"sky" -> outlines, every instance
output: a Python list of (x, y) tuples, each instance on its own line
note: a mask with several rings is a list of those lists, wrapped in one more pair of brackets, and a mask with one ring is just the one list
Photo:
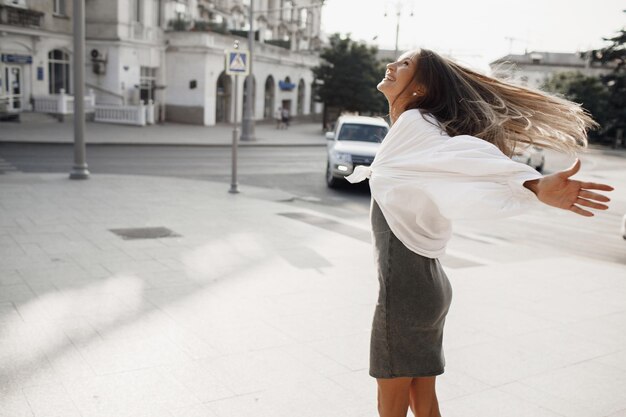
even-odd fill
[(362, 41), (383, 49), (394, 49), (398, 4), (401, 5), (399, 44), (400, 51), (422, 47), (453, 56), (457, 61), (483, 71), (488, 71), (488, 63), (509, 53), (521, 54), (525, 51), (574, 52), (607, 45), (601, 38), (609, 37), (626, 25), (626, 0), (527, 0), (523, 1), (491, 0), (326, 0), (322, 13), (322, 28), (325, 33), (350, 33), (352, 39)]

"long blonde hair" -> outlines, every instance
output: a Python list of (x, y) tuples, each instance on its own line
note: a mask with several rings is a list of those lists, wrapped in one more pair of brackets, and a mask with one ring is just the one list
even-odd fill
[(429, 50), (421, 49), (414, 57), (416, 64), (415, 83), (424, 91), (408, 104), (407, 109), (416, 108), (434, 115), (450, 136), (465, 134), (475, 136), (494, 144), (504, 153), (511, 156), (517, 144), (527, 144), (572, 153), (587, 146), (587, 131), (598, 125), (579, 104), (539, 91), (511, 84), (470, 70)]

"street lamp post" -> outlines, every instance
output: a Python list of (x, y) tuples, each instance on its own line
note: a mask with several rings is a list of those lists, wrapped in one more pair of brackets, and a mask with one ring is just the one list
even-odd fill
[(85, 130), (84, 88), (85, 54), (85, 19), (84, 0), (73, 0), (73, 22), (74, 36), (73, 40), (74, 46), (73, 62), (74, 76), (74, 164), (69, 176), (70, 179), (85, 179), (89, 178), (89, 172), (87, 168), (85, 142), (84, 134)]
[[(398, 56), (399, 48), (399, 37), (400, 25), (400, 21), (402, 14), (403, 1), (398, 1), (395, 3), (396, 11), (396, 25), (395, 44), (395, 48), (394, 55), (397, 59)], [(411, 10), (410, 14), (411, 18), (414, 14)], [(386, 18), (387, 14), (385, 11), (385, 16)]]
[(241, 140), (246, 141), (251, 141), (255, 140), (255, 127), (253, 115), (254, 111), (253, 94), (254, 87), (253, 76), (253, 70), (252, 66), (253, 60), (254, 34), (254, 0), (250, 0), (249, 11), (249, 22), (248, 45), (248, 61), (249, 72), (245, 89), (246, 100), (244, 109), (243, 110), (242, 129)]

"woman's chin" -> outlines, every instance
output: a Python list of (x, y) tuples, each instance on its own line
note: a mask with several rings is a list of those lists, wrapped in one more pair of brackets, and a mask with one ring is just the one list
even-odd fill
[(383, 81), (379, 82), (377, 86), (377, 90), (384, 93), (388, 88), (389, 87), (385, 81), (384, 79)]
[(391, 92), (390, 86), (389, 86), (387, 82), (383, 81), (381, 81), (377, 86), (377, 90), (383, 94), (387, 99), (389, 99), (389, 95)]

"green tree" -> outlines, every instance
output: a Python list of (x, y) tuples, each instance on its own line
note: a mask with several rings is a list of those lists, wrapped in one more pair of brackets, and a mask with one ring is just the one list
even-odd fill
[(376, 85), (382, 78), (384, 74), (384, 65), (377, 60), (377, 48), (352, 40), (349, 35), (343, 37), (338, 33), (332, 35), (329, 40), (330, 45), (321, 51), (322, 64), (312, 70), (317, 81), (316, 96), (325, 106), (325, 117), (328, 109), (333, 109), (337, 114), (343, 111), (378, 114), (387, 114), (387, 104), (382, 94), (376, 90)]
[(610, 38), (604, 38), (604, 40), (610, 42), (609, 46), (601, 49), (591, 51), (591, 57), (592, 61), (614, 66), (612, 72), (601, 77), (602, 83), (607, 87), (609, 95), (608, 102), (607, 124), (605, 129), (607, 134), (614, 135), (617, 129), (626, 129), (626, 29), (621, 29), (616, 35)]
[(542, 85), (543, 90), (561, 95), (572, 101), (581, 104), (583, 108), (589, 112), (592, 116), (600, 125), (599, 129), (590, 133), (591, 138), (596, 138), (600, 136), (609, 122), (608, 116), (609, 112), (609, 100), (610, 96), (608, 88), (599, 77), (591, 76), (587, 76), (579, 72), (562, 72), (555, 74)]

